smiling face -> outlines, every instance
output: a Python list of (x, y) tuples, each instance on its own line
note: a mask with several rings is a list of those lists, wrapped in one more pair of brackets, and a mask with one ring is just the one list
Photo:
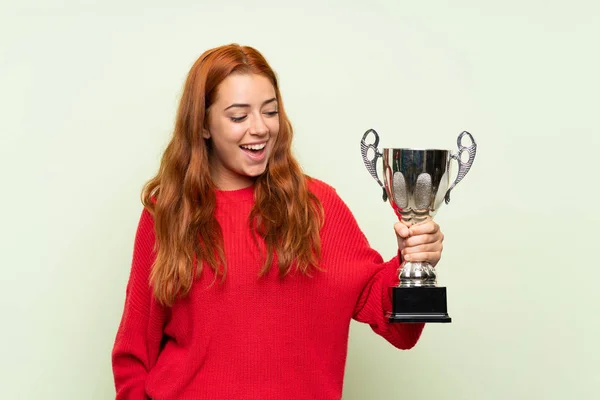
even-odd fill
[(254, 178), (264, 173), (271, 155), (279, 130), (278, 107), (275, 90), (269, 79), (261, 75), (234, 73), (221, 82), (217, 90), (216, 100), (208, 110), (208, 125), (202, 136), (211, 141), (210, 159), (211, 177), (219, 190), (237, 190), (252, 185)]

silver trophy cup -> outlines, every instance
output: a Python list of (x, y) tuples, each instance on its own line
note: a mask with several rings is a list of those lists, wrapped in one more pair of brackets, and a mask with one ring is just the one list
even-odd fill
[[(416, 224), (433, 219), (439, 208), (444, 202), (448, 204), (450, 200), (450, 192), (465, 177), (473, 162), (477, 146), (471, 134), (465, 131), (458, 136), (458, 152), (453, 153), (449, 150), (433, 149), (384, 148), (382, 153), (378, 150), (379, 136), (375, 130), (371, 129), (365, 132), (361, 141), (361, 151), (364, 163), (367, 169), (383, 190), (383, 201), (388, 200), (397, 216), (401, 220)], [(392, 297), (392, 310), (386, 314), (390, 322), (452, 322), (447, 312), (446, 288), (437, 286), (436, 270), (427, 262), (404, 262), (399, 267), (399, 285), (390, 289)], [(457, 161), (458, 171), (456, 178), (450, 186), (450, 177), (453, 173), (453, 160)], [(377, 171), (377, 162), (380, 157), (383, 161), (382, 182)], [(471, 144), (466, 146), (462, 144), (465, 135), (471, 140)], [(462, 161), (465, 151), (468, 155), (468, 160)], [(373, 136), (374, 140), (369, 143), (369, 136)]]

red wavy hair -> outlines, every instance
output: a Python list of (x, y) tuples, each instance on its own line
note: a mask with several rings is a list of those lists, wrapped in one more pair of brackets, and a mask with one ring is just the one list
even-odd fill
[(249, 223), (258, 245), (260, 239), (264, 244), (264, 265), (258, 275), (263, 275), (270, 269), (276, 254), (280, 276), (285, 276), (294, 265), (303, 273), (309, 275), (312, 268), (317, 269), (321, 250), (319, 232), (323, 222), (323, 211), (321, 203), (308, 189), (307, 184), (309, 177), (303, 174), (291, 151), (293, 129), (285, 113), (276, 75), (263, 56), (252, 47), (232, 44), (211, 49), (202, 54), (192, 67), (187, 77), (178, 109), (173, 135), (163, 155), (157, 175), (145, 184), (141, 194), (142, 204), (154, 216), (157, 255), (150, 277), (155, 296), (161, 304), (171, 306), (177, 299), (188, 294), (195, 278), (201, 274), (204, 263), (211, 267), (217, 277), (225, 279), (226, 265), (221, 228), (214, 216), (216, 204), (215, 186), (211, 178), (209, 160), (209, 147), (201, 135), (202, 129), (207, 127), (207, 111), (215, 100), (220, 82), (233, 73), (261, 74), (273, 83), (278, 103), (280, 129), (265, 173), (255, 179), (254, 190), (255, 203), (249, 217)]

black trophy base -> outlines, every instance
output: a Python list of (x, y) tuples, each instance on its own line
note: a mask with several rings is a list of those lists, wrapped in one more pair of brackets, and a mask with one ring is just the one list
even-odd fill
[(446, 287), (390, 287), (390, 292), (392, 299), (392, 311), (387, 313), (386, 316), (390, 322), (409, 323), (425, 322), (442, 323), (448, 323), (452, 321), (447, 312), (446, 291)]

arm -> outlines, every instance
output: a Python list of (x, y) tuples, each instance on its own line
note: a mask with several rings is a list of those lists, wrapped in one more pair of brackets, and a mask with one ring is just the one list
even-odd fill
[(323, 246), (324, 250), (334, 249), (336, 263), (340, 263), (348, 275), (356, 278), (359, 285), (356, 301), (352, 314), (352, 318), (360, 322), (369, 324), (373, 330), (397, 348), (406, 349), (413, 347), (417, 342), (424, 327), (424, 323), (410, 324), (389, 323), (385, 317), (385, 313), (391, 310), (391, 297), (389, 293), (389, 287), (398, 284), (398, 269), (400, 265), (400, 253), (389, 261), (385, 262), (379, 253), (371, 247), (349, 208), (338, 195), (334, 189), (326, 185), (318, 185), (317, 188), (325, 210), (325, 222), (322, 232)]
[(400, 260), (399, 255), (388, 262), (381, 265), (374, 273), (365, 286), (356, 304), (353, 317), (357, 321), (370, 324), (372, 330), (384, 338), (395, 347), (401, 349), (409, 349), (415, 346), (420, 337), (425, 325), (424, 323), (389, 323), (384, 314), (392, 309), (392, 304), (389, 292), (389, 287), (398, 285), (398, 271)]
[(146, 400), (145, 385), (146, 377), (158, 354), (160, 343), (160, 334), (164, 316), (160, 308), (153, 299), (152, 289), (149, 283), (149, 274), (155, 258), (154, 247), (155, 239), (153, 218), (148, 211), (144, 210), (141, 215), (137, 230), (134, 247), (132, 264), (129, 279), (127, 286), (124, 308), (112, 352), (112, 364), (117, 400)]
[[(412, 348), (417, 342), (424, 327), (424, 323), (388, 323), (376, 309), (377, 305), (381, 303), (384, 311), (392, 310), (391, 297), (388, 288), (399, 284), (398, 269), (404, 258), (410, 261), (426, 261), (435, 267), (440, 259), (442, 250), (442, 244), (444, 237), (436, 223), (432, 221), (420, 224), (414, 225), (400, 221), (394, 225), (398, 242), (398, 255), (388, 263), (392, 265), (385, 266), (373, 276), (366, 286), (358, 301), (354, 316), (359, 321), (369, 323), (374, 331), (384, 337), (396, 347), (404, 349)], [(376, 299), (374, 304), (370, 304), (370, 297)], [(381, 299), (376, 298), (380, 295)]]

